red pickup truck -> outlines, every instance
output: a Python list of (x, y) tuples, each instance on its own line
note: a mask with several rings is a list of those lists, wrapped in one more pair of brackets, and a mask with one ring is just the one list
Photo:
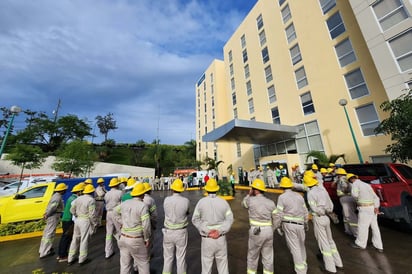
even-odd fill
[[(383, 214), (379, 217), (405, 222), (412, 229), (412, 168), (404, 164), (392, 163), (373, 163), (371, 164), (347, 164), (343, 166), (347, 173), (352, 173), (358, 175), (361, 180), (370, 184), (380, 199), (380, 210)], [(324, 186), (328, 191), (333, 201), (338, 203), (338, 199), (336, 193), (336, 186), (330, 182), (325, 181)]]

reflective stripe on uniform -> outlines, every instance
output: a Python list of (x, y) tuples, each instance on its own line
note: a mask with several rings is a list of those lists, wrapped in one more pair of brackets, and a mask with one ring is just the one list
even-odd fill
[(249, 219), (250, 225), (257, 226), (272, 226), (272, 223), (269, 221), (259, 221), (251, 219)]
[(169, 229), (180, 229), (185, 228), (188, 224), (188, 222), (187, 221), (183, 223), (177, 224), (172, 224), (165, 221), (164, 224), (165, 227)]

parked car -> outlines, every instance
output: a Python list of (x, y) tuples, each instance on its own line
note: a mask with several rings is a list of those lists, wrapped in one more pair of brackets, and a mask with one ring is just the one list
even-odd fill
[[(374, 163), (370, 164), (347, 164), (343, 166), (347, 173), (352, 173), (357, 175), (363, 181), (370, 184), (376, 193), (380, 200), (380, 211), (383, 213), (378, 216), (388, 219), (405, 222), (408, 226), (412, 228), (412, 168), (408, 165), (396, 163)], [(331, 182), (324, 182), (324, 186), (328, 191), (332, 199), (335, 203), (339, 203), (336, 194), (336, 185)]]
[(1, 187), (0, 188), (0, 197), (2, 197), (12, 195), (17, 193), (17, 189), (22, 190), (35, 185), (38, 183), (43, 182), (48, 182), (56, 180), (59, 177), (27, 177), (29, 178), (25, 178), (21, 181), (20, 188), (19, 185), (20, 181), (14, 181), (7, 184)]

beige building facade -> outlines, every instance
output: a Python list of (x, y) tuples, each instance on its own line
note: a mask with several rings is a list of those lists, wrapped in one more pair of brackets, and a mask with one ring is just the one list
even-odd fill
[[(265, 168), (285, 165), (291, 173), (291, 166), (297, 162), (303, 170), (306, 164), (312, 163), (314, 159), (306, 159), (309, 151), (321, 151), (328, 155), (345, 154), (347, 163), (390, 161), (390, 156), (383, 151), (390, 142), (390, 137), (374, 134), (374, 128), (388, 115), (379, 108), (382, 102), (396, 98), (410, 84), (412, 69), (411, 4), (409, 0), (356, 1), (314, 0), (297, 1), (285, 0), (259, 0), (223, 47), (224, 61), (214, 60), (196, 84), (196, 124), (197, 160), (203, 160), (207, 157), (223, 162), (217, 171), (224, 176), (228, 176), (228, 170), (233, 170), (237, 177), (242, 177), (246, 171), (259, 166)], [(407, 18), (401, 19), (397, 16), (390, 21), (395, 25), (383, 32), (380, 19), (384, 11), (390, 14), (392, 7), (404, 9)], [(394, 27), (398, 33), (392, 34)], [(370, 35), (370, 29), (376, 32)]]

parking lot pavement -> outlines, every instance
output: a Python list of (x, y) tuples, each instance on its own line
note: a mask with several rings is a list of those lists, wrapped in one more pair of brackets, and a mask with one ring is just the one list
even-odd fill
[[(119, 253), (117, 249), (114, 256), (107, 260), (104, 257), (105, 228), (99, 228), (97, 234), (92, 237), (89, 247), (89, 256), (91, 262), (82, 266), (76, 264), (69, 266), (65, 263), (57, 263), (55, 256), (40, 260), (37, 255), (40, 242), (40, 237), (0, 243), (0, 273), (97, 273), (101, 274), (108, 273), (119, 273)], [(381, 231), (385, 250), (384, 254), (378, 253), (370, 247), (365, 250), (355, 250), (349, 246), (351, 240), (343, 232), (343, 224), (332, 225), (332, 232), (344, 263), (345, 270), (337, 273), (371, 273), (375, 274), (402, 273), (412, 273), (412, 263), (410, 253), (412, 249), (412, 233), (408, 231), (401, 231), (397, 226), (392, 224), (381, 226)], [(235, 218), (231, 231), (227, 235), (229, 259), (229, 267), (230, 273), (246, 273), (246, 263), (248, 239), (248, 212), (240, 206), (241, 200), (246, 195), (247, 191), (237, 191), (234, 200), (229, 201)], [(292, 259), (284, 239), (275, 232), (274, 241), (274, 261), (275, 269), (274, 273), (285, 274), (294, 273)], [(189, 235), (187, 254), (188, 274), (196, 274), (201, 273), (200, 244), (200, 237), (193, 225), (188, 225)], [(313, 233), (313, 228), (310, 224), (310, 229), (306, 237), (306, 243), (308, 270), (309, 274), (321, 273), (320, 267), (322, 263), (315, 258), (318, 250)], [(162, 236), (160, 227), (155, 231), (154, 253), (151, 262), (151, 273), (161, 273), (163, 264), (162, 249)], [(159, 218), (159, 225), (163, 224), (163, 198), (171, 193), (167, 191), (157, 191), (152, 194), (157, 203)], [(202, 191), (188, 191), (183, 194), (190, 199), (192, 212), (198, 200), (203, 196)], [(276, 201), (278, 194), (268, 193), (268, 197)], [(56, 250), (59, 240), (59, 235), (56, 236), (55, 245)], [(262, 273), (261, 265), (258, 273)], [(212, 273), (217, 273), (215, 267)]]

